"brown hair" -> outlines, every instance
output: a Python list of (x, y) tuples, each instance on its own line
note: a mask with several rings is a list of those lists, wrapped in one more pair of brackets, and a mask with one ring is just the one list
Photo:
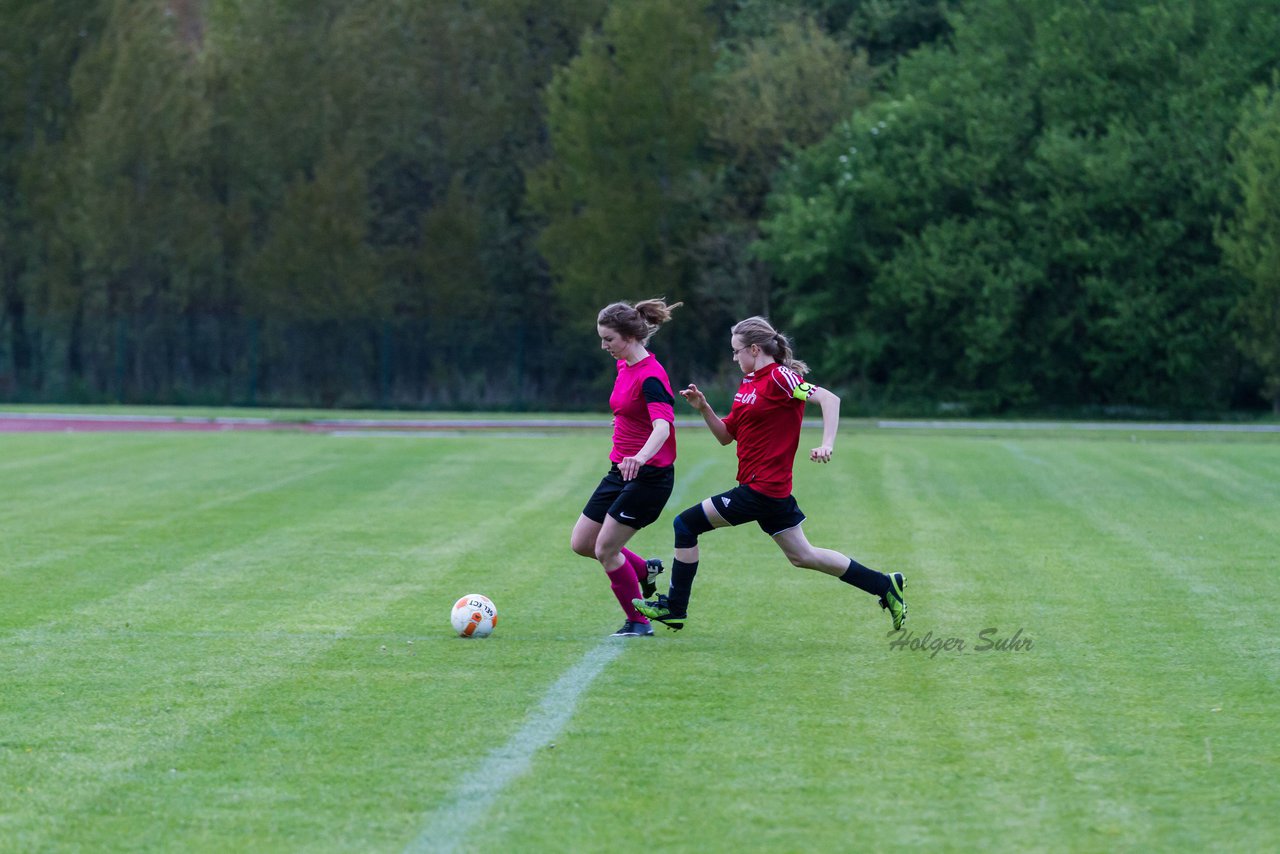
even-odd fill
[(634, 306), (625, 301), (615, 302), (600, 311), (597, 320), (598, 325), (609, 327), (624, 336), (647, 344), (650, 338), (662, 324), (670, 319), (672, 310), (681, 306), (682, 302), (667, 305), (664, 298), (660, 297), (637, 302)]
[(745, 346), (757, 345), (768, 355), (784, 366), (802, 375), (810, 372), (807, 364), (795, 358), (790, 340), (771, 326), (767, 320), (759, 316), (754, 316), (738, 322), (732, 327), (731, 334), (737, 336)]

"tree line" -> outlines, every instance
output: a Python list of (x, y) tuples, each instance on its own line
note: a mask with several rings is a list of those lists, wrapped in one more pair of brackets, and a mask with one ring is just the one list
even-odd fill
[(729, 380), (728, 325), (759, 312), (793, 335), (819, 381), (848, 395), (852, 411), (928, 410), (943, 403), (977, 412), (1136, 407), (1145, 411), (1218, 412), (1280, 402), (1280, 19), (1264, 3), (1060, 0), (710, 0), (132, 0), (0, 0), (0, 391), (4, 399), (520, 408), (599, 406), (612, 373), (595, 340), (594, 313), (607, 302), (661, 295), (686, 304), (654, 343), (677, 382)]

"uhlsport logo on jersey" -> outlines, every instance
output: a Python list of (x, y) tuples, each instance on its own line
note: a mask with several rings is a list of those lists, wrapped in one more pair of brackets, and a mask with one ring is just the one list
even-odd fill
[(748, 393), (744, 395), (741, 391), (735, 395), (735, 403), (741, 403), (747, 405), (755, 403), (757, 399), (757, 392), (753, 389)]

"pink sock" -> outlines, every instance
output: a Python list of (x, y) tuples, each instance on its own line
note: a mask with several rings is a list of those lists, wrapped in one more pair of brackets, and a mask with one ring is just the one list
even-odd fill
[(645, 559), (624, 547), (621, 551), (625, 561), (625, 565), (631, 568), (635, 574), (638, 581), (647, 578), (647, 568)]
[(629, 565), (625, 563), (617, 569), (607, 573), (614, 594), (626, 615), (627, 620), (635, 622), (647, 623), (648, 619), (639, 613), (632, 604), (632, 599), (641, 597), (641, 592), (639, 583)]

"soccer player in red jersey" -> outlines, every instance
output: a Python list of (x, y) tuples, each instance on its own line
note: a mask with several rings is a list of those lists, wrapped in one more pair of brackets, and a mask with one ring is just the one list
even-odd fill
[(587, 503), (571, 534), (571, 547), (574, 553), (599, 560), (627, 619), (614, 637), (653, 636), (649, 620), (632, 603), (656, 592), (656, 576), (664, 570), (659, 559), (646, 560), (624, 547), (634, 533), (658, 519), (673, 489), (676, 451), (673, 395), (665, 369), (647, 349), (648, 340), (682, 302), (668, 306), (663, 299), (649, 299), (632, 305), (621, 301), (601, 309), (596, 326), (602, 348), (617, 360), (618, 373), (609, 402), (614, 416), (611, 467)]
[(668, 594), (649, 601), (638, 599), (633, 602), (639, 612), (678, 631), (686, 621), (689, 597), (699, 561), (698, 536), (713, 529), (754, 521), (772, 538), (793, 565), (818, 570), (878, 597), (881, 605), (891, 612), (894, 630), (900, 629), (907, 615), (903, 592), (905, 577), (900, 573), (884, 574), (868, 568), (838, 551), (812, 546), (801, 529), (805, 516), (792, 495), (792, 473), (806, 404), (813, 401), (821, 407), (823, 432), (821, 445), (810, 452), (809, 459), (822, 464), (830, 461), (839, 421), (839, 398), (833, 393), (803, 380), (808, 366), (794, 358), (790, 342), (761, 317), (752, 317), (735, 324), (730, 338), (733, 357), (745, 375), (727, 418), (718, 417), (694, 384), (679, 392), (703, 417), (709, 429), (722, 445), (737, 441), (738, 487), (708, 498), (682, 512), (674, 522), (675, 554)]

